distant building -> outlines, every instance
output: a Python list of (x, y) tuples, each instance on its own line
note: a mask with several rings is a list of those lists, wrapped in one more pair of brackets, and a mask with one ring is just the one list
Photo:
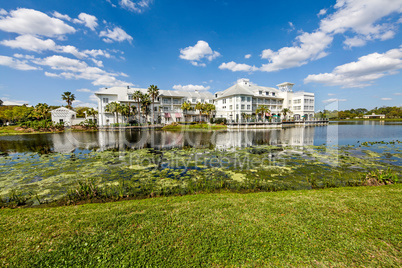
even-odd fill
[(363, 118), (366, 119), (371, 119), (376, 118), (381, 119), (385, 119), (385, 114), (377, 114), (373, 113), (370, 115), (363, 115)]
[[(257, 117), (256, 112), (259, 106), (264, 105), (271, 111), (265, 116), (285, 119), (282, 113), (282, 108), (288, 108), (291, 112), (286, 117), (292, 117), (296, 120), (300, 120), (304, 119), (308, 120), (313, 119), (315, 98), (314, 93), (300, 92), (293, 92), (292, 88), (294, 84), (287, 82), (277, 85), (278, 88), (258, 86), (250, 82), (249, 79), (239, 79), (236, 84), (223, 91), (214, 93), (194, 91), (192, 92), (185, 91), (159, 90), (159, 97), (155, 100), (154, 109), (155, 118), (158, 123), (165, 123), (189, 121), (196, 121), (200, 120), (199, 112), (194, 109), (195, 105), (199, 102), (204, 103), (214, 103), (216, 110), (212, 117), (219, 118), (225, 118), (229, 121), (240, 122), (245, 114)], [(98, 98), (98, 117), (100, 126), (108, 126), (116, 122), (116, 115), (106, 112), (105, 109), (108, 103), (115, 102), (132, 106), (137, 107), (137, 103), (133, 98), (134, 92), (138, 90), (143, 94), (147, 93), (147, 89), (124, 87), (114, 87), (95, 93)], [(127, 119), (120, 115), (118, 119), (120, 123), (134, 120), (138, 120), (138, 114)], [(188, 111), (184, 111), (180, 108), (184, 102), (189, 102), (194, 110)], [(140, 119), (142, 123), (150, 121), (151, 111), (147, 117), (141, 112)], [(200, 119), (206, 121), (206, 117), (203, 114)]]
[(76, 119), (76, 112), (64, 107), (61, 107), (54, 110), (50, 111), (52, 120), (55, 124), (59, 123), (63, 123), (67, 126), (70, 126), (74, 124), (74, 120)]

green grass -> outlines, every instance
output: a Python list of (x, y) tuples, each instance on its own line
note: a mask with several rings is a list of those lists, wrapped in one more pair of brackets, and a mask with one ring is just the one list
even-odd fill
[(353, 118), (349, 119), (330, 119), (330, 123), (332, 121), (383, 121), (398, 122), (402, 122), (402, 118), (387, 118), (383, 119), (375, 118), (366, 119), (360, 118), (356, 119)]
[(397, 267), (402, 265), (402, 184), (375, 187), (350, 187), (320, 190), (241, 194), (230, 193), (158, 198), (101, 204), (48, 208), (0, 209), (0, 239), (2, 247), (0, 254), (0, 266), (34, 267), (91, 267), (95, 266), (144, 267), (223, 267), (300, 266), (327, 267)]
[(190, 125), (168, 125), (162, 128), (162, 130), (167, 130), (171, 131), (172, 130), (176, 131), (179, 130), (179, 131), (186, 130), (222, 130), (227, 129), (227, 126), (225, 125), (221, 125), (211, 124), (213, 125), (205, 124), (192, 124)]

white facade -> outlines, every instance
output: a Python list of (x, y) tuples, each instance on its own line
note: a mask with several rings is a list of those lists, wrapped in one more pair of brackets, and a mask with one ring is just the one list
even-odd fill
[[(255, 120), (263, 121), (269, 118), (278, 120), (286, 118), (281, 111), (287, 107), (291, 112), (287, 114), (286, 119), (293, 118), (296, 120), (308, 119), (312, 119), (314, 115), (314, 93), (300, 92), (293, 92), (292, 88), (294, 84), (287, 82), (277, 85), (278, 88), (258, 86), (252, 83), (247, 79), (239, 79), (236, 84), (223, 91), (213, 94), (209, 92), (160, 90), (159, 95), (154, 104), (154, 114), (156, 123), (165, 123), (191, 121), (208, 120), (204, 115), (200, 117), (199, 112), (194, 109), (196, 103), (212, 103), (216, 106), (216, 111), (213, 117), (218, 118), (225, 118), (230, 122), (240, 122), (245, 121), (244, 115), (254, 116)], [(132, 97), (135, 91), (139, 90), (143, 94), (147, 93), (147, 89), (124, 87), (115, 87), (95, 93), (98, 98), (99, 126), (108, 126), (117, 122), (116, 115), (106, 112), (105, 108), (108, 103), (115, 102), (131, 106), (138, 106), (137, 102)], [(256, 111), (260, 105), (264, 105), (271, 111), (262, 118), (258, 115), (256, 115)], [(138, 121), (138, 114), (127, 119), (120, 115), (118, 119), (119, 123), (127, 123), (134, 120)], [(194, 110), (182, 112), (181, 107), (184, 102), (190, 102)], [(151, 111), (146, 117), (141, 113), (140, 119), (141, 123), (152, 121), (151, 116)]]
[(76, 118), (76, 112), (64, 107), (61, 107), (51, 111), (51, 117), (52, 121), (56, 124), (59, 123), (63, 123), (67, 126), (71, 126)]

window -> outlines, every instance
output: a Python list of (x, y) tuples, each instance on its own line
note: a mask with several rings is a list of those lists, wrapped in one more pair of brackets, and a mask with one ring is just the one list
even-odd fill
[(269, 100), (267, 99), (265, 99), (265, 104), (268, 104), (269, 102)]
[(233, 108), (232, 104), (231, 106), (230, 104), (229, 109), (232, 110)]
[(169, 107), (165, 106), (164, 108), (163, 106), (163, 111), (165, 112), (169, 111)]
[(259, 95), (262, 95), (262, 91), (259, 91)]
[(201, 103), (204, 103), (206, 101), (203, 99), (201, 99)]
[(223, 99), (222, 102), (224, 104), (226, 104), (226, 99)]
[(128, 100), (133, 100), (133, 95), (131, 94), (128, 95)]
[(180, 104), (180, 102), (181, 104), (180, 99), (173, 99), (173, 104)]
[(275, 92), (272, 92), (272, 96), (275, 96)]
[(247, 105), (247, 110), (250, 110), (250, 105)]
[(107, 104), (109, 101), (109, 99), (107, 98), (103, 98), (103, 103)]
[(247, 102), (250, 102), (251, 100), (251, 98), (249, 97), (247, 97)]
[(164, 98), (163, 101), (164, 104), (170, 104), (170, 99)]
[(245, 109), (245, 105), (243, 103), (241, 106), (242, 111), (243, 110)]
[(245, 97), (243, 95), (241, 98), (242, 103), (243, 102), (245, 101)]
[(192, 98), (192, 102), (195, 103), (196, 102), (196, 98)]
[(236, 105), (236, 110), (240, 109), (239, 108), (239, 105), (237, 103)]
[(63, 119), (59, 119), (59, 122), (62, 123), (63, 123)]
[(266, 95), (267, 96), (269, 96), (269, 92), (267, 90)]

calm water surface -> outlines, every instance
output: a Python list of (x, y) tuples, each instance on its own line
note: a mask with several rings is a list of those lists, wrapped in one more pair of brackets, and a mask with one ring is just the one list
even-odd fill
[(11, 153), (37, 152), (41, 153), (58, 152), (64, 153), (69, 152), (79, 152), (91, 150), (120, 149), (152, 148), (163, 149), (189, 147), (225, 149), (235, 147), (246, 147), (266, 144), (273, 145), (291, 145), (296, 146), (319, 145), (357, 145), (361, 142), (368, 141), (387, 141), (402, 140), (402, 122), (355, 121), (357, 122), (336, 122), (326, 126), (304, 127), (293, 127), (278, 129), (250, 130), (203, 131), (177, 132), (142, 130), (109, 131), (89, 132), (69, 132), (58, 134), (44, 134), (5, 136), (0, 136), (0, 152)]

